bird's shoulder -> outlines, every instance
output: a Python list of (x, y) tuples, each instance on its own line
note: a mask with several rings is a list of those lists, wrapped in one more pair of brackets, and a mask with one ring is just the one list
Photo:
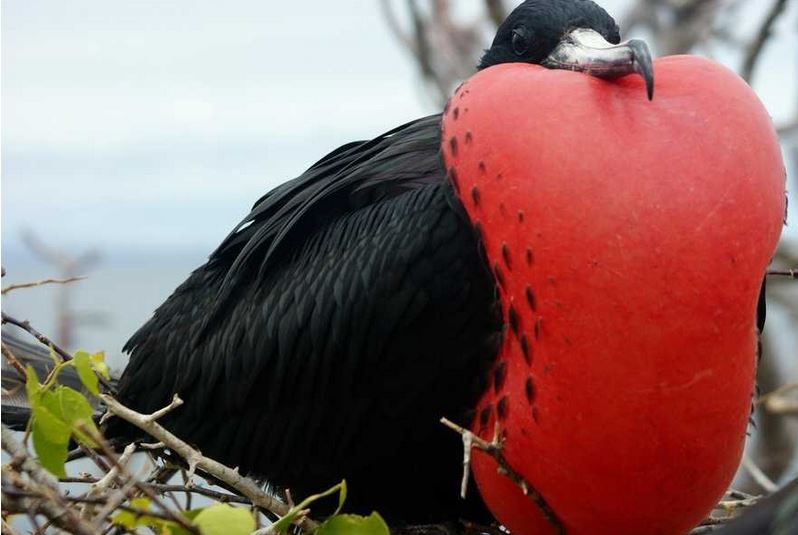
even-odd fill
[(359, 141), (346, 144), (326, 155), (298, 177), (275, 188), (260, 198), (249, 212), (210, 256), (209, 266), (222, 266), (225, 271), (224, 287), (229, 290), (245, 272), (249, 276), (254, 268), (261, 277), (275, 266), (285, 254), (295, 250), (305, 237), (343, 215), (386, 200), (426, 184), (441, 182), (444, 178), (440, 149), (440, 114), (425, 117), (412, 121), (367, 141)]

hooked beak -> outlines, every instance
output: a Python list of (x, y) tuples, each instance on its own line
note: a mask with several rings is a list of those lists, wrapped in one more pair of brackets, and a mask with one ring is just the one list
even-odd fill
[(652, 59), (648, 46), (644, 41), (635, 39), (615, 45), (608, 42), (596, 31), (588, 29), (576, 29), (566, 35), (555, 49), (542, 63), (546, 67), (551, 68), (578, 71), (598, 77), (607, 79), (620, 77), (637, 72), (645, 81), (649, 100), (653, 99), (654, 87), (654, 77)]

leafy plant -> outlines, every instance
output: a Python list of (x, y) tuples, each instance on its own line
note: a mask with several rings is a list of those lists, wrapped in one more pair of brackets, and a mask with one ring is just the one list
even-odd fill
[(55, 366), (44, 382), (40, 383), (37, 374), (31, 366), (27, 366), (26, 389), (32, 413), (29, 429), (32, 439), (34, 449), (43, 467), (57, 477), (66, 477), (65, 466), (70, 440), (73, 439), (90, 447), (97, 447), (92, 437), (99, 432), (92, 418), (94, 412), (92, 406), (83, 394), (67, 386), (56, 383), (59, 373), (67, 367), (75, 367), (81, 381), (89, 392), (95, 395), (99, 394), (97, 372), (108, 377), (108, 370), (102, 353), (89, 354), (85, 352), (78, 352), (72, 360), (64, 361), (51, 351)]

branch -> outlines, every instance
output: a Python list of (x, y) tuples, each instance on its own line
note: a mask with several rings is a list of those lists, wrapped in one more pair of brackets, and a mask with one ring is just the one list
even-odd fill
[[(23, 490), (3, 487), (4, 496), (18, 499), (15, 505), (6, 509), (13, 513), (20, 513), (29, 511), (36, 501), (42, 499), (41, 495), (34, 492)], [(143, 516), (157, 518), (164, 520), (171, 520), (171, 516), (155, 511), (145, 510), (125, 504), (118, 504), (115, 509), (127, 511), (135, 514), (138, 516)], [(100, 505), (104, 505), (108, 504), (110, 500), (108, 497), (62, 496), (63, 500), (69, 503), (79, 504)]]
[[(199, 535), (199, 531), (182, 515), (170, 509), (157, 494), (147, 487), (143, 485), (139, 479), (132, 475), (123, 462), (123, 458), (117, 458), (115, 453), (108, 445), (104, 438), (95, 431), (83, 425), (81, 430), (87, 435), (92, 437), (102, 451), (104, 456), (110, 461), (113, 466), (108, 473), (115, 472), (124, 478), (125, 483), (122, 488), (123, 492), (121, 496), (118, 496), (116, 503), (121, 503), (133, 487), (137, 488), (145, 495), (156, 505), (174, 522), (190, 533)], [(107, 505), (101, 513), (110, 514), (113, 510)], [(132, 454), (132, 450), (128, 453), (130, 446), (125, 448), (125, 453)], [(100, 523), (103, 519), (103, 516), (97, 516)]]
[(798, 415), (798, 400), (787, 397), (786, 394), (791, 391), (798, 391), (798, 383), (791, 383), (782, 386), (777, 389), (762, 396), (757, 400), (756, 405), (762, 405), (764, 409), (773, 414), (782, 415)]
[(767, 276), (778, 276), (785, 277), (793, 279), (798, 279), (798, 269), (789, 269), (785, 270), (768, 270)]
[[(251, 504), (252, 502), (246, 497), (235, 494), (218, 491), (205, 487), (186, 484), (181, 485), (177, 484), (170, 484), (143, 482), (140, 484), (160, 493), (177, 492), (188, 494), (196, 494), (208, 497), (222, 503), (228, 503)], [(62, 483), (71, 483), (94, 484), (100, 483), (101, 479), (91, 476), (85, 476), (83, 477), (67, 477), (58, 479)]]
[(29, 333), (41, 343), (54, 351), (64, 360), (72, 360), (72, 355), (68, 352), (56, 344), (51, 340), (31, 326), (29, 320), (22, 321), (10, 316), (3, 312), (1, 316), (3, 324), (7, 323), (18, 327)]
[(3, 355), (9, 363), (16, 371), (19, 374), (23, 381), (27, 381), (27, 373), (24, 367), (15, 356), (5, 343), (0, 342), (0, 349)]
[(771, 36), (773, 27), (777, 19), (784, 11), (787, 4), (787, 0), (775, 0), (775, 1), (763, 22), (754, 40), (749, 47), (741, 71), (741, 76), (750, 84), (754, 70), (766, 43)]
[(224, 503), (252, 504), (252, 501), (248, 498), (234, 494), (217, 491), (204, 487), (186, 484), (187, 485), (176, 485), (152, 483), (143, 483), (148, 487), (153, 489), (154, 491), (163, 493), (170, 492), (179, 492), (189, 494), (196, 494), (205, 496), (213, 499), (219, 502)]
[[(198, 451), (151, 419), (149, 415), (144, 415), (126, 407), (109, 395), (101, 395), (102, 398), (110, 412), (146, 432), (182, 458), (188, 463), (189, 473), (193, 474), (196, 469), (200, 469), (248, 498), (254, 505), (281, 517), (289, 513), (290, 508), (285, 504), (276, 498), (267, 494), (252, 480), (239, 474), (238, 470), (226, 466), (219, 462), (204, 456)], [(318, 527), (317, 523), (307, 518), (302, 521), (301, 526), (305, 531), (311, 531)]]
[[(499, 429), (497, 424), (493, 440), (489, 442), (474, 434), (470, 431), (445, 418), (441, 418), (441, 423), (460, 434), (463, 438), (465, 448), (475, 447), (491, 456), (498, 463), (497, 472), (510, 478), (521, 490), (523, 494), (531, 499), (559, 535), (565, 534), (565, 528), (551, 507), (546, 501), (540, 492), (525, 480), (523, 476), (512, 468), (502, 454), (503, 445), (499, 437)], [(470, 457), (469, 453), (464, 452), (464, 478), (467, 482)], [(465, 485), (460, 488), (463, 493)]]
[(778, 486), (749, 458), (747, 456), (743, 456), (742, 465), (758, 485), (768, 493), (772, 493), (778, 490)]
[(391, 0), (381, 0), (380, 5), (389, 28), (396, 37), (398, 41), (408, 49), (413, 55), (417, 54), (416, 46), (413, 40), (402, 29), (398, 21), (391, 5)]
[(501, 24), (506, 18), (508, 14), (502, 0), (485, 0), (485, 4), (490, 19), (496, 27), (500, 26)]
[[(1, 315), (1, 323), (14, 325), (29, 333), (41, 343), (49, 348), (65, 360), (72, 360), (72, 355), (30, 325), (29, 320), (22, 321), (10, 316), (3, 312)], [(115, 392), (110, 383), (101, 375), (98, 374), (97, 376), (100, 383), (105, 387), (108, 392)]]
[(31, 288), (51, 284), (66, 284), (77, 281), (83, 280), (87, 277), (71, 277), (60, 279), (50, 278), (32, 282), (26, 283), (12, 284), (1, 290), (0, 294), (5, 295), (10, 292), (18, 289)]
[[(119, 469), (116, 467), (112, 467), (103, 477), (91, 485), (91, 487), (84, 497), (91, 498), (99, 496), (107, 489), (113, 486), (119, 474)], [(121, 465), (126, 465), (132, 455), (135, 451), (136, 447), (135, 442), (127, 445), (118, 460)], [(123, 498), (117, 505), (121, 504), (124, 500)], [(84, 513), (87, 511), (84, 508)]]
[[(4, 476), (9, 477), (16, 475), (16, 481), (23, 490), (32, 490), (43, 497), (33, 503), (21, 508), (21, 511), (33, 511), (43, 514), (55, 524), (70, 533), (74, 533), (78, 535), (99, 535), (100, 531), (76, 514), (75, 510), (69, 507), (60, 496), (57, 480), (49, 474), (36, 462), (31, 459), (26, 449), (14, 438), (13, 434), (6, 426), (2, 426), (2, 447), (12, 458), (9, 464), (18, 467), (29, 475), (30, 480), (26, 480), (9, 470), (4, 470)], [(3, 509), (9, 510), (15, 505), (20, 505), (14, 498), (7, 494), (4, 489)]]

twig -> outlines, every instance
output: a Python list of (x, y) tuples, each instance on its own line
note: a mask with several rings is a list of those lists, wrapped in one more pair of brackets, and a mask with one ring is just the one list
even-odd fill
[(504, 21), (507, 16), (507, 12), (504, 5), (502, 0), (485, 0), (485, 3), (489, 17), (493, 24), (498, 27)]
[(751, 476), (754, 481), (764, 490), (769, 493), (772, 493), (778, 490), (778, 486), (749, 458), (747, 456), (743, 456), (742, 465)]
[(23, 381), (27, 381), (27, 374), (25, 369), (19, 361), (5, 343), (0, 342), (0, 350), (2, 354), (13, 368), (15, 369), (22, 379)]
[(785, 411), (790, 412), (793, 407), (798, 403), (786, 398), (785, 394), (794, 390), (798, 391), (798, 383), (789, 383), (778, 388), (759, 397), (754, 404), (757, 406), (764, 406), (769, 412), (778, 413)]
[[(2, 429), (2, 447), (12, 458), (10, 465), (17, 466), (31, 477), (29, 481), (22, 481), (22, 478), (17, 478), (24, 488), (32, 488), (44, 498), (24, 507), (8, 495), (3, 500), (4, 510), (11, 510), (9, 503), (19, 506), (21, 512), (28, 511), (38, 511), (49, 519), (56, 525), (69, 532), (81, 535), (96, 535), (100, 533), (89, 523), (76, 514), (76, 511), (66, 505), (59, 492), (57, 480), (49, 474), (36, 462), (31, 459), (25, 447), (16, 440), (10, 430), (3, 424)], [(8, 471), (8, 475), (15, 472)]]
[(95, 431), (82, 424), (81, 431), (92, 437), (99, 447), (105, 457), (110, 461), (113, 466), (112, 470), (116, 469), (117, 473), (128, 481), (132, 481), (133, 485), (145, 495), (167, 515), (172, 520), (189, 532), (199, 535), (197, 528), (190, 523), (180, 514), (170, 509), (160, 498), (156, 493), (142, 483), (139, 479), (133, 476), (108, 445), (104, 438)]
[(764, 408), (770, 413), (778, 415), (798, 415), (798, 399), (790, 399), (784, 396), (770, 396), (764, 404)]
[(729, 511), (733, 511), (749, 507), (759, 502), (761, 498), (760, 496), (754, 496), (749, 498), (736, 500), (726, 500), (719, 502), (718, 507), (724, 510)]
[(735, 500), (743, 500), (756, 498), (761, 499), (762, 495), (754, 495), (743, 492), (738, 490), (730, 489), (725, 495)]
[(72, 360), (72, 355), (68, 352), (53, 342), (47, 337), (31, 326), (29, 320), (22, 321), (10, 316), (3, 312), (0, 315), (3, 324), (8, 323), (16, 326), (24, 330), (30, 334), (41, 343), (56, 352), (63, 360)]
[[(29, 333), (41, 343), (56, 352), (63, 360), (72, 360), (72, 355), (30, 325), (29, 320), (22, 321), (10, 316), (3, 312), (0, 316), (3, 324), (7, 323), (18, 327)], [(115, 392), (110, 383), (101, 375), (98, 375), (99, 382), (106, 388), (108, 392)]]
[(10, 526), (5, 520), (6, 519), (2, 519), (2, 534), (5, 535), (19, 535), (19, 533)]
[(767, 270), (767, 276), (781, 276), (794, 279), (798, 279), (798, 269), (789, 269), (785, 270)]
[[(137, 484), (137, 479), (131, 478), (117, 491), (106, 498), (106, 502), (94, 518), (94, 525), (100, 528), (108, 517), (112, 515), (127, 499), (132, 490)], [(174, 514), (168, 514), (169, 520), (174, 521)], [(197, 529), (189, 532), (199, 535)], [(188, 524), (185, 520), (181, 525)]]
[[(193, 474), (196, 469), (200, 469), (248, 498), (253, 504), (278, 516), (284, 516), (289, 512), (290, 508), (275, 497), (268, 495), (252, 480), (239, 474), (238, 469), (233, 469), (205, 456), (185, 442), (145, 415), (128, 408), (109, 395), (101, 395), (102, 398), (110, 412), (146, 432), (185, 460), (189, 467), (189, 474)], [(307, 531), (313, 531), (319, 524), (307, 518), (300, 525)]]
[(787, 0), (776, 0), (764, 20), (754, 40), (749, 47), (741, 70), (741, 76), (750, 84), (753, 72), (760, 57), (766, 43), (770, 37), (775, 22), (784, 11), (787, 4)]
[(393, 32), (398, 41), (410, 51), (415, 56), (417, 52), (417, 47), (415, 42), (403, 30), (397, 19), (390, 0), (381, 0), (380, 4), (383, 14), (388, 25), (389, 30)]
[[(93, 484), (85, 496), (88, 497), (94, 497), (99, 495), (113, 485), (119, 474), (119, 470), (115, 465), (100, 479)], [(135, 451), (136, 447), (135, 442), (127, 445), (118, 460), (121, 465), (126, 465), (132, 455)], [(87, 506), (83, 511), (85, 517), (89, 510)], [(94, 525), (98, 525), (96, 521)]]
[(77, 281), (83, 280), (87, 277), (71, 277), (62, 279), (50, 278), (27, 283), (12, 284), (1, 290), (0, 295), (5, 295), (10, 292), (18, 289), (31, 288), (51, 284), (65, 284)]
[[(497, 463), (497, 472), (510, 478), (521, 490), (523, 494), (531, 499), (558, 534), (564, 534), (565, 530), (561, 521), (539, 491), (525, 480), (523, 476), (512, 468), (502, 454), (503, 445), (499, 438), (498, 424), (495, 431), (493, 441), (489, 442), (474, 434), (470, 431), (445, 418), (441, 418), (440, 423), (464, 436), (470, 434), (469, 440), (463, 439), (464, 445), (475, 447), (491, 456)], [(464, 463), (466, 457), (464, 454)]]
[(150, 414), (144, 417), (147, 422), (154, 422), (159, 419), (171, 412), (183, 404), (183, 400), (175, 393), (172, 400), (169, 405)]
[[(155, 511), (144, 510), (139, 508), (122, 503), (116, 506), (116, 509), (127, 511), (140, 516), (145, 516), (167, 520), (172, 520), (171, 516)], [(60, 497), (66, 502), (77, 504), (106, 505), (110, 498), (102, 496), (93, 497), (77, 496), (67, 496)], [(14, 488), (13, 489), (4, 487), (3, 493), (15, 498), (41, 499), (42, 495), (30, 491)]]
[(229, 503), (252, 504), (251, 500), (245, 497), (234, 494), (217, 491), (208, 488), (191, 485), (176, 485), (152, 483), (143, 483), (148, 487), (157, 492), (175, 492), (186, 493), (187, 495), (194, 494), (202, 495), (223, 503)]

